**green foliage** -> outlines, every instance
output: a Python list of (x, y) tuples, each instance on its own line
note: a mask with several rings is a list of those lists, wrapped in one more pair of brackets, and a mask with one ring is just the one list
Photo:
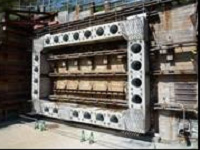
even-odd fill
[(95, 8), (95, 12), (103, 11), (104, 9), (104, 7), (102, 6), (96, 6)]

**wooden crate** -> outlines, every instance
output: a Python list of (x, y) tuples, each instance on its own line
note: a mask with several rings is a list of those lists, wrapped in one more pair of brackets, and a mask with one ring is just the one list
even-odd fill
[(79, 85), (79, 81), (75, 79), (70, 79), (72, 80), (67, 80), (67, 89), (70, 90), (77, 90)]
[(80, 71), (83, 72), (92, 72), (93, 67), (92, 64), (92, 60), (88, 58), (82, 58), (84, 59), (80, 59)]
[(69, 60), (68, 63), (68, 72), (73, 73), (75, 73), (79, 72), (78, 64), (78, 60)]
[(107, 56), (95, 56), (95, 68), (94, 72), (107, 72), (108, 71), (107, 66), (108, 63)]
[(58, 73), (67, 73), (66, 65), (67, 65), (65, 61), (62, 61), (58, 63)]
[(108, 91), (119, 92), (124, 92), (125, 90), (125, 82), (121, 80), (113, 80), (109, 82), (108, 87)]
[(107, 91), (108, 87), (108, 82), (103, 79), (99, 80), (97, 80), (93, 81), (93, 90), (96, 91)]
[(82, 79), (79, 83), (79, 90), (92, 90), (93, 86), (93, 81), (90, 79), (84, 79), (83, 81)]
[(124, 55), (113, 55), (111, 58), (110, 56), (111, 60), (111, 71), (114, 72), (125, 72), (126, 70), (125, 71), (126, 65), (126, 63), (124, 63)]
[(56, 89), (66, 89), (67, 87), (66, 88), (67, 84), (67, 80), (63, 79), (65, 80), (58, 80), (56, 83)]

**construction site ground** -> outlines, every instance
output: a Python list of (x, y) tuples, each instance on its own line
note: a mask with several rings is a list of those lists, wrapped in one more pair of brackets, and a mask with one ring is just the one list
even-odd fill
[[(0, 148), (19, 148), (17, 149), (30, 148), (34, 149), (37, 148), (42, 148), (46, 149), (49, 148), (72, 149), (76, 148), (85, 149), (162, 149), (167, 148), (178, 149), (193, 149), (197, 148), (197, 144), (192, 143), (188, 148), (185, 143), (175, 143), (171, 144), (157, 143), (148, 141), (144, 141), (132, 138), (127, 138), (109, 133), (104, 132), (96, 130), (94, 130), (94, 127), (90, 128), (80, 128), (64, 122), (59, 122), (51, 119), (45, 120), (47, 128), (45, 131), (40, 131), (39, 129), (35, 129), (35, 120), (29, 121), (22, 119), (17, 119), (14, 121), (7, 121), (0, 124)], [(89, 144), (88, 138), (90, 137), (92, 131), (95, 139), (93, 144)], [(82, 134), (83, 129), (85, 133), (86, 141), (81, 143)]]

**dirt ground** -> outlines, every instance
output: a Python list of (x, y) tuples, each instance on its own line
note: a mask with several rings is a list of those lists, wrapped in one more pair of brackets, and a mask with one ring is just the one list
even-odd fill
[(111, 149), (109, 148), (116, 149), (149, 149), (166, 148), (170, 148), (174, 149), (175, 148), (188, 149), (195, 148), (196, 145), (192, 145), (192, 147), (186, 147), (184, 143), (181, 145), (177, 145), (173, 144), (173, 145), (158, 143), (154, 143), (137, 140), (121, 137), (110, 134), (88, 130), (84, 130), (87, 140), (90, 136), (91, 132), (93, 132), (94, 136), (95, 143), (89, 145), (89, 141), (81, 142), (80, 140), (83, 129), (66, 125), (66, 124), (51, 122), (46, 122), (48, 129), (45, 131), (35, 130), (35, 122), (17, 122), (6, 125), (0, 125), (0, 148), (14, 148), (23, 149), (33, 148), (31, 149), (38, 148), (58, 148), (62, 149), (63, 148), (72, 149), (76, 148), (87, 149)]

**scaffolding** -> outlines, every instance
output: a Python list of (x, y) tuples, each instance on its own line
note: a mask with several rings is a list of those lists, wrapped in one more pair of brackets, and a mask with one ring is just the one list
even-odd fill
[(97, 12), (103, 10), (103, 7), (106, 2), (109, 3), (110, 3), (111, 9), (116, 9), (114, 8), (120, 7), (126, 5), (130, 5), (128, 4), (144, 1), (148, 1), (146, 0), (15, 0), (18, 1), (17, 5), (14, 7), (20, 10), (30, 10), (35, 11), (42, 8), (49, 12), (62, 11), (66, 11), (70, 12), (74, 11), (77, 5), (80, 6), (80, 10), (82, 11), (89, 10), (91, 6), (91, 4), (93, 4), (95, 5), (95, 9)]

